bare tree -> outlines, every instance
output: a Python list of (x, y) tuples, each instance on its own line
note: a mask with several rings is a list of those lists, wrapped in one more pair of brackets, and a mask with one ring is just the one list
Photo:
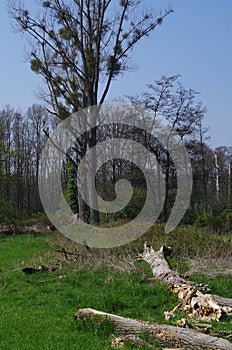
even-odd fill
[[(189, 142), (199, 138), (199, 125), (202, 125), (202, 120), (207, 109), (202, 104), (196, 100), (198, 93), (191, 89), (186, 89), (179, 80), (179, 76), (177, 75), (167, 76), (163, 76), (152, 84), (147, 85), (148, 89), (141, 97), (135, 96), (130, 96), (128, 97), (133, 104), (141, 104), (144, 106), (153, 110), (153, 121), (151, 121), (151, 128), (159, 114), (168, 120), (173, 129), (177, 131), (186, 144)], [(146, 145), (155, 155), (163, 170), (165, 178), (166, 192), (166, 197), (164, 205), (164, 220), (168, 218), (170, 208), (174, 199), (176, 181), (175, 174), (175, 167), (167, 148), (166, 150), (161, 143), (153, 137), (147, 133), (144, 140)]]
[[(138, 42), (143, 38), (147, 36), (158, 27), (172, 10), (168, 9), (157, 15), (154, 11), (142, 9), (141, 4), (145, 1), (137, 0), (61, 0), (39, 1), (41, 9), (41, 16), (35, 16), (26, 8), (22, 5), (18, 5), (12, 0), (8, 0), (10, 13), (18, 30), (28, 34), (32, 42), (32, 48), (30, 56), (31, 69), (43, 78), (47, 86), (47, 92), (42, 96), (52, 108), (51, 112), (57, 115), (60, 119), (65, 119), (71, 112), (75, 112), (82, 108), (104, 102), (113, 79), (118, 75), (129, 69), (129, 55)], [(77, 164), (85, 153), (87, 148), (96, 145), (96, 128), (92, 128), (87, 137), (77, 139)], [(99, 216), (97, 210), (91, 210), (91, 221), (99, 223)], [(89, 194), (93, 193), (91, 187), (95, 183), (91, 183)], [(81, 201), (79, 201), (79, 210), (82, 211)], [(96, 197), (91, 199), (96, 202)], [(100, 94), (100, 85), (102, 89)]]

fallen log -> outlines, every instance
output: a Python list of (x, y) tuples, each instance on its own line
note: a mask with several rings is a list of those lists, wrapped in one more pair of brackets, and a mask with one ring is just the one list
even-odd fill
[[(172, 270), (167, 262), (166, 257), (170, 250), (163, 246), (158, 251), (154, 251), (152, 247), (145, 242), (144, 247), (144, 251), (137, 256), (136, 260), (143, 260), (147, 262), (150, 266), (152, 270), (153, 275), (153, 279), (158, 280), (162, 283), (169, 285), (169, 287), (176, 285), (186, 284), (186, 280), (184, 276), (177, 272)], [(196, 286), (196, 283), (192, 282), (188, 282), (189, 285)]]
[[(165, 256), (166, 248), (162, 246), (158, 251), (154, 251), (154, 249), (145, 242), (143, 253), (138, 256), (136, 260), (144, 260), (151, 266), (154, 280), (159, 280), (160, 282), (169, 286), (170, 290), (178, 295), (180, 302), (171, 312), (165, 312), (165, 318), (168, 319), (178, 310), (183, 310), (191, 317), (200, 320), (206, 321), (219, 320), (223, 314), (232, 314), (232, 299), (224, 298), (216, 295), (208, 294), (204, 294), (197, 289), (198, 284), (187, 280), (180, 274), (170, 268)], [(208, 285), (202, 285), (206, 289)]]
[(145, 335), (149, 342), (160, 341), (162, 345), (169, 346), (185, 350), (201, 350), (205, 349), (212, 350), (232, 350), (232, 345), (229, 341), (222, 338), (215, 337), (192, 330), (163, 324), (159, 324), (126, 318), (88, 308), (78, 310), (75, 316), (75, 320), (80, 320), (84, 323), (85, 321), (90, 320), (98, 324), (106, 320), (111, 323), (123, 338), (129, 337), (129, 339), (134, 339), (139, 343), (139, 337)]

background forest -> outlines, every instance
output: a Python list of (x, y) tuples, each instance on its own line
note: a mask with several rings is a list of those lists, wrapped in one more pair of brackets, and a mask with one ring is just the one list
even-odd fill
[[(184, 88), (178, 76), (163, 77), (147, 87), (147, 91), (138, 96), (130, 96), (126, 99), (133, 104), (140, 104), (166, 116), (168, 120), (179, 133), (184, 142), (190, 156), (193, 173), (193, 187), (190, 207), (182, 220), (182, 224), (197, 224), (210, 227), (218, 232), (231, 230), (232, 220), (231, 175), (232, 147), (223, 146), (212, 149), (207, 145), (208, 133), (203, 125), (206, 109), (198, 99), (197, 93), (190, 89)], [(0, 111), (0, 131), (1, 135), (0, 154), (0, 176), (1, 224), (5, 230), (14, 229), (24, 220), (32, 216), (43, 216), (43, 209), (40, 199), (38, 187), (38, 178), (40, 154), (47, 139), (60, 121), (40, 105), (34, 104), (24, 113), (7, 106)], [(115, 197), (114, 186), (119, 179), (125, 178), (131, 181), (134, 190), (132, 199), (128, 206), (118, 213), (100, 216), (101, 222), (110, 221), (130, 220), (137, 215), (143, 204), (146, 194), (146, 185), (140, 171), (132, 163), (119, 159), (114, 159), (99, 170), (97, 178), (97, 187), (101, 196), (106, 199), (110, 200)], [(154, 154), (161, 165), (166, 184), (166, 198), (164, 207), (159, 219), (162, 222), (167, 220), (175, 199), (176, 189), (176, 173), (174, 164), (165, 149), (154, 139), (148, 139), (138, 133), (137, 141), (143, 144)], [(71, 152), (63, 166), (63, 181), (66, 198), (74, 213), (78, 213), (77, 179), (75, 166), (70, 161), (72, 156)], [(135, 139), (135, 131), (114, 125), (110, 128), (104, 127), (97, 131), (99, 140), (111, 136)]]

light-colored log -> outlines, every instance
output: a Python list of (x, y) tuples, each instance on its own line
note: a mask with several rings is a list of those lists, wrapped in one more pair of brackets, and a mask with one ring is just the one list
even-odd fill
[(223, 314), (232, 314), (232, 299), (225, 298), (210, 294), (204, 294), (197, 289), (197, 284), (193, 282), (185, 280), (183, 276), (177, 272), (173, 271), (170, 267), (165, 256), (165, 247), (162, 246), (158, 251), (154, 251), (154, 249), (145, 242), (144, 247), (144, 252), (136, 258), (146, 261), (151, 267), (154, 278), (164, 284), (167, 284), (171, 290), (178, 295), (180, 302), (171, 312), (165, 312), (165, 318), (168, 319), (178, 310), (183, 310), (191, 317), (200, 320), (206, 321), (219, 320)]
[(214, 337), (192, 330), (161, 324), (159, 324), (126, 318), (88, 308), (78, 310), (75, 316), (75, 320), (81, 320), (84, 322), (87, 320), (91, 320), (98, 324), (105, 320), (107, 320), (114, 325), (115, 329), (123, 336), (129, 335), (137, 338), (138, 337), (146, 334), (146, 335), (150, 342), (159, 340), (164, 346), (169, 346), (186, 350), (201, 350), (205, 349), (212, 350), (232, 350), (232, 344), (228, 341), (222, 338)]

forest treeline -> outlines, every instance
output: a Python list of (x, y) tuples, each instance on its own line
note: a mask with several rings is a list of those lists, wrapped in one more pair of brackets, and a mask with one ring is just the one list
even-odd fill
[[(198, 94), (191, 89), (187, 89), (181, 84), (179, 76), (163, 77), (152, 84), (148, 84), (146, 92), (136, 96), (128, 96), (126, 100), (135, 105), (141, 105), (152, 110), (154, 118), (161, 113), (176, 130), (184, 142), (191, 161), (193, 176), (193, 187), (190, 206), (182, 220), (183, 224), (197, 223), (201, 225), (207, 225), (218, 231), (230, 231), (232, 224), (231, 172), (232, 152), (232, 147), (221, 146), (213, 149), (208, 146), (208, 131), (203, 127), (206, 109), (198, 99)], [(34, 104), (24, 114), (8, 105), (0, 110), (0, 199), (1, 205), (0, 222), (3, 226), (14, 221), (43, 212), (38, 189), (39, 163), (42, 150), (46, 141), (60, 121), (51, 114), (42, 105)], [(146, 195), (146, 185), (141, 171), (132, 163), (122, 159), (113, 159), (100, 168), (97, 174), (96, 182), (98, 191), (104, 200), (112, 200), (115, 196), (115, 185), (118, 180), (124, 178), (130, 180), (134, 189), (132, 199), (128, 206), (116, 214), (100, 215), (100, 221), (111, 220), (130, 219), (136, 216), (144, 202)], [(96, 130), (97, 143), (111, 137), (117, 137), (131, 139), (141, 144), (154, 154), (161, 167), (166, 187), (166, 199), (159, 220), (166, 221), (170, 213), (175, 199), (177, 184), (175, 165), (172, 160), (169, 153), (158, 140), (139, 130), (115, 124), (103, 125)], [(78, 165), (71, 161), (75, 154), (70, 150), (62, 169), (63, 187), (66, 198), (74, 213), (78, 213), (77, 173)]]

